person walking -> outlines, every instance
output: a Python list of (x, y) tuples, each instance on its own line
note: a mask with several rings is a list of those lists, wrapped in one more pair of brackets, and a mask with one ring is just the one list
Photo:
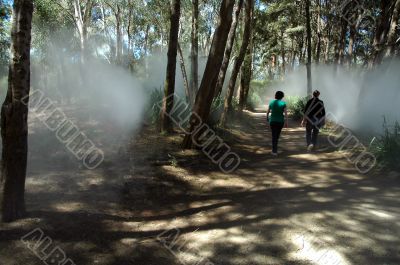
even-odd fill
[(325, 124), (325, 120), (326, 112), (323, 101), (319, 99), (320, 93), (317, 89), (313, 93), (313, 98), (308, 101), (305, 107), (304, 112), (303, 119), (301, 125), (306, 127), (306, 131), (307, 151), (314, 151), (318, 142), (318, 137), (320, 130)]
[(288, 127), (288, 123), (287, 106), (283, 99), (285, 94), (281, 91), (277, 91), (275, 95), (275, 99), (270, 102), (267, 113), (267, 120), (270, 125), (272, 136), (272, 155), (277, 157), (278, 153), (278, 144), (281, 133), (284, 126)]

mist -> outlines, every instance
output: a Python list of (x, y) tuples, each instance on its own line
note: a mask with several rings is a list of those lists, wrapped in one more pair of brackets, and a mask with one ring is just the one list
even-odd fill
[[(400, 120), (400, 62), (396, 61), (397, 62), (385, 63), (368, 73), (362, 70), (351, 70), (339, 67), (336, 73), (335, 66), (320, 66), (312, 68), (313, 78), (313, 90), (318, 89), (321, 93), (320, 99), (324, 101), (327, 111), (331, 113), (337, 118), (339, 122), (351, 129), (360, 131), (360, 130), (378, 133), (382, 131), (384, 120), (385, 118), (389, 125)], [(306, 71), (306, 67), (301, 67), (296, 71), (289, 74), (284, 81), (274, 86), (274, 90), (281, 90), (285, 92), (286, 96), (295, 96), (302, 97), (306, 96), (307, 86)]]

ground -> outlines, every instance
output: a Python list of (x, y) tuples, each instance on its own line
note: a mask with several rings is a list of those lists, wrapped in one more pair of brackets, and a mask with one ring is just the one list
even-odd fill
[[(44, 264), (20, 238), (37, 228), (52, 240), (51, 248), (60, 247), (75, 264), (128, 265), (172, 265), (177, 264), (262, 265), (289, 264), (344, 265), (348, 264), (377, 265), (400, 265), (400, 177), (396, 172), (362, 174), (340, 153), (330, 148), (326, 140), (322, 139), (320, 152), (307, 153), (304, 144), (304, 129), (294, 122), (283, 132), (279, 157), (270, 156), (270, 137), (263, 113), (245, 113), (244, 122), (237, 123), (224, 135), (228, 143), (241, 158), (241, 165), (234, 173), (225, 174), (199, 151), (180, 151), (181, 135), (164, 136), (154, 133), (150, 127), (144, 128), (134, 139), (117, 133), (112, 136), (113, 142), (104, 145), (106, 160), (97, 170), (87, 170), (72, 157), (61, 151), (62, 147), (48, 143), (58, 141), (45, 128), (32, 132), (26, 195), (28, 218), (17, 222), (0, 226), (0, 265), (29, 265)], [(104, 128), (98, 135), (112, 135), (113, 129)], [(33, 142), (43, 144), (34, 146)]]

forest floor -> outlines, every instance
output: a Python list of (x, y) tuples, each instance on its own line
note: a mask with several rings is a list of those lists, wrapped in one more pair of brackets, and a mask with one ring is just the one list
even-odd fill
[(234, 173), (225, 174), (200, 151), (181, 151), (179, 145), (182, 140), (182, 135), (161, 136), (148, 126), (134, 140), (122, 135), (112, 135), (113, 129), (98, 130), (97, 134), (112, 138), (114, 142), (103, 146), (106, 156), (101, 166), (94, 170), (87, 170), (64, 152), (55, 138), (44, 128), (32, 132), (26, 193), (28, 218), (9, 224), (0, 224), (0, 265), (29, 265), (44, 264), (20, 238), (37, 228), (52, 240), (51, 248), (60, 247), (75, 264), (126, 265), (212, 265), (284, 265), (288, 264), (345, 265), (349, 264), (372, 265), (400, 265), (400, 177), (396, 172), (361, 174), (338, 152), (331, 148), (323, 137), (320, 151), (307, 154), (304, 142), (304, 129), (294, 122), (283, 132), (279, 157), (270, 156), (270, 133), (265, 123), (265, 113), (245, 113), (245, 119), (232, 125), (225, 135), (228, 143), (241, 159), (241, 165)]

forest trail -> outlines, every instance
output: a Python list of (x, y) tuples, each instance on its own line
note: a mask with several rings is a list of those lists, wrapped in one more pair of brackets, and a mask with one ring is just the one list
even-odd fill
[(27, 204), (31, 217), (12, 224), (2, 224), (0, 228), (0, 265), (33, 264), (43, 263), (20, 242), (21, 237), (36, 228), (40, 228), (77, 264), (126, 265), (193, 265), (265, 265), (308, 264), (323, 265), (378, 264), (395, 265), (400, 264), (400, 195), (399, 176), (393, 173), (382, 176), (360, 174), (341, 154), (328, 148), (327, 143), (322, 140), (322, 152), (306, 153), (304, 142), (304, 129), (293, 122), (283, 132), (280, 144), (281, 152), (277, 158), (270, 156), (270, 135), (265, 120), (265, 113), (246, 113), (245, 123), (232, 125), (228, 142), (241, 158), (241, 166), (232, 174), (224, 174), (202, 154), (194, 151), (181, 151), (178, 144), (181, 140), (180, 136), (167, 137), (169, 143), (161, 143), (158, 135), (142, 133), (142, 138), (109, 156), (100, 169), (89, 171), (78, 168), (52, 168), (54, 164), (47, 165), (47, 175), (35, 168), (30, 169), (27, 185)]

